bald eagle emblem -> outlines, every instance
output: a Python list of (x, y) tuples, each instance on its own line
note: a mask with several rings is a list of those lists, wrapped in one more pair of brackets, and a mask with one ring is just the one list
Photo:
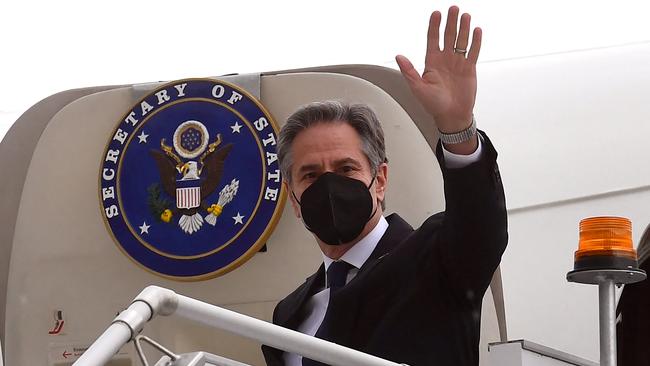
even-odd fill
[(278, 128), (271, 115), (256, 97), (237, 85), (211, 78), (178, 80), (159, 85), (143, 96), (120, 118), (108, 139), (99, 170), (99, 204), (109, 234), (123, 253), (148, 271), (168, 278), (186, 281), (197, 281), (215, 277), (235, 269), (257, 253), (266, 245), (282, 213), (287, 194), (282, 181), (277, 152)]
[[(163, 222), (170, 223), (178, 217), (177, 221), (180, 228), (187, 234), (192, 234), (200, 230), (204, 222), (214, 226), (225, 205), (231, 202), (237, 193), (239, 186), (239, 181), (235, 178), (221, 190), (218, 201), (213, 204), (205, 201), (219, 186), (224, 168), (224, 164), (233, 146), (232, 142), (221, 147), (221, 135), (218, 134), (213, 142), (209, 143), (209, 134), (206, 127), (201, 122), (192, 120), (183, 123), (175, 130), (173, 141), (173, 147), (166, 145), (165, 138), (161, 139), (159, 149), (151, 149), (150, 154), (154, 159), (160, 175), (160, 182), (166, 195), (175, 198), (175, 205), (171, 206), (168, 201), (160, 198), (160, 191), (154, 199), (164, 203), (152, 211), (159, 211), (160, 218)], [(204, 217), (201, 212), (203, 210), (207, 213)], [(166, 201), (170, 207), (164, 207)]]

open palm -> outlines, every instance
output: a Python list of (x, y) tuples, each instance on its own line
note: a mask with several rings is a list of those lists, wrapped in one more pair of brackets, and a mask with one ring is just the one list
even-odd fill
[(474, 29), (471, 47), (468, 51), (470, 23), (470, 14), (463, 14), (460, 21), (460, 29), (457, 29), (459, 9), (453, 5), (449, 10), (444, 36), (444, 46), (441, 51), (439, 44), (439, 31), (441, 20), (441, 13), (436, 11), (431, 15), (427, 39), (427, 48), (424, 73), (420, 75), (406, 57), (399, 55), (396, 59), (402, 73), (414, 94), (427, 111), (433, 116), (440, 131), (447, 133), (456, 132), (467, 128), (471, 121), (476, 94), (476, 64), (480, 49), (482, 32), (480, 28)]

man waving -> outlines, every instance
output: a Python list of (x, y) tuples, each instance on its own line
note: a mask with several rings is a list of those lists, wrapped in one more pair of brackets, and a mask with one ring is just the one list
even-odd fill
[[(278, 304), (274, 312), (274, 323), (399, 363), (412, 365), (478, 365), (478, 353), (481, 301), (507, 243), (507, 230), (505, 202), (494, 149), (486, 135), (477, 130), (473, 113), (476, 91), (476, 65), (481, 43), (481, 29), (474, 29), (470, 45), (470, 15), (462, 14), (458, 28), (459, 8), (450, 7), (444, 34), (443, 49), (439, 47), (441, 13), (431, 14), (424, 73), (420, 76), (406, 57), (397, 56), (397, 62), (413, 93), (429, 113), (441, 136), (436, 152), (445, 182), (446, 210), (430, 217), (416, 230), (396, 214), (384, 217), (383, 204), (389, 175), (382, 129), (376, 115), (365, 105), (351, 105), (334, 101), (317, 102), (304, 106), (289, 117), (280, 134), (278, 149), (280, 165), (295, 214), (312, 234), (323, 255), (323, 263), (307, 281)], [(315, 361), (265, 346), (263, 350), (268, 365), (319, 365)]]

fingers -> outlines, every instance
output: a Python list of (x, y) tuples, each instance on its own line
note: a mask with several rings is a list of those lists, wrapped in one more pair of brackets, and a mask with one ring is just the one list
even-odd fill
[(421, 82), (421, 78), (419, 74), (410, 61), (405, 56), (399, 55), (396, 57), (396, 61), (399, 67), (402, 74), (408, 83), (411, 88), (416, 88), (419, 83)]
[(441, 22), (441, 13), (438, 11), (436, 11), (431, 14), (427, 36), (427, 55), (435, 51), (440, 51), (439, 40), (439, 30)]
[[(455, 52), (455, 49), (462, 50), (467, 50), (469, 43), (469, 37), (471, 20), (471, 16), (466, 13), (462, 14), (460, 21), (460, 26), (457, 31), (459, 8), (455, 6), (449, 8), (447, 21), (445, 29), (444, 40), (444, 52)], [(482, 32), (480, 28), (475, 28), (472, 37), (472, 43), (468, 53), (467, 54), (467, 59), (476, 64), (481, 46)], [(457, 53), (459, 55), (465, 55), (462, 51)], [(430, 28), (429, 33), (431, 33), (431, 21), (430, 24)]]
[(457, 30), (458, 18), (459, 8), (456, 6), (451, 6), (449, 9), (448, 14), (444, 37), (444, 51), (452, 51), (455, 46), (456, 42)]
[[(447, 19), (444, 33), (443, 48), (442, 53), (465, 57), (472, 63), (476, 64), (481, 45), (482, 32), (480, 28), (475, 28), (473, 32), (471, 48), (469, 44), (470, 40), (471, 18), (470, 14), (464, 13), (460, 18), (460, 24), (458, 27), (459, 9), (457, 6), (451, 6), (448, 11)], [(429, 21), (429, 26), (427, 34), (427, 50), (425, 58), (425, 70), (435, 65), (440, 54), (440, 29), (442, 14), (438, 11), (434, 11), (431, 15)], [(409, 83), (414, 82), (413, 87), (417, 86), (417, 82), (421, 82), (422, 79), (409, 60), (402, 56), (397, 56), (396, 59), (402, 73), (407, 79)], [(455, 49), (467, 51), (455, 52)]]
[(482, 38), (482, 29), (478, 27), (474, 29), (472, 37), (472, 44), (469, 50), (467, 58), (472, 64), (476, 64), (477, 62), (480, 51)]
[(456, 39), (456, 44), (455, 48), (461, 50), (467, 50), (469, 39), (470, 26), (471, 18), (469, 14), (465, 13), (461, 16), (460, 27), (457, 40)]

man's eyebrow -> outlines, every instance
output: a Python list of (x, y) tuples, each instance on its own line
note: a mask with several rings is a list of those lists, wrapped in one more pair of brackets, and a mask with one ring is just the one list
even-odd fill
[(321, 167), (320, 166), (319, 164), (307, 164), (299, 167), (298, 172), (312, 171), (317, 170)]
[(359, 161), (353, 158), (350, 157), (342, 159), (338, 160), (337, 160), (334, 162), (336, 166), (341, 166), (347, 164), (351, 164), (356, 166), (359, 167), (362, 165)]
[[(350, 164), (359, 167), (362, 165), (359, 161), (353, 158), (349, 157), (345, 158), (334, 161), (334, 165), (338, 167), (346, 164)], [(298, 173), (300, 173), (310, 171), (316, 171), (322, 168), (320, 164), (306, 164), (301, 166), (298, 169)]]

